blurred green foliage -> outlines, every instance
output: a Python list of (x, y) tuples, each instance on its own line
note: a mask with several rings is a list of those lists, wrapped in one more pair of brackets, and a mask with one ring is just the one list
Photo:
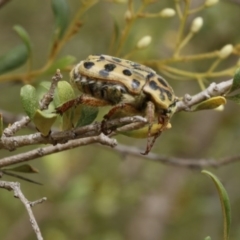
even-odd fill
[[(184, 47), (179, 40), (179, 20), (176, 16), (171, 18), (164, 18), (149, 15), (141, 16), (132, 24), (131, 14), (126, 15), (127, 7), (134, 3), (134, 7), (140, 11), (141, 1), (135, 0), (118, 4), (113, 1), (52, 1), (54, 8), (54, 15), (50, 1), (13, 0), (0, 9), (0, 56), (6, 56), (11, 51), (14, 58), (4, 60), (7, 65), (0, 67), (9, 70), (9, 74), (0, 76), (0, 108), (13, 113), (24, 113), (20, 100), (20, 89), (25, 82), (34, 85), (50, 79), (56, 68), (60, 68), (64, 74), (64, 79), (68, 79), (68, 73), (72, 66), (74, 59), (81, 60), (94, 53), (101, 53), (128, 58), (154, 68), (166, 77), (179, 97), (186, 93), (193, 94), (200, 91), (200, 87), (207, 86), (212, 78), (216, 81), (230, 79), (235, 70), (239, 55), (240, 36), (236, 24), (239, 20), (240, 5), (231, 1), (221, 1), (216, 5), (195, 14), (186, 20), (186, 26), (180, 35), (185, 39), (195, 17), (201, 16), (204, 21), (200, 32), (193, 36), (188, 36), (189, 40)], [(173, 240), (186, 239), (203, 239), (209, 235), (214, 239), (222, 239), (222, 219), (220, 204), (211, 186), (198, 171), (168, 166), (126, 155), (122, 155), (112, 150), (95, 145), (84, 147), (48, 156), (31, 163), (41, 171), (36, 180), (45, 184), (40, 187), (22, 181), (22, 189), (28, 199), (33, 200), (46, 196), (49, 200), (43, 204), (34, 207), (34, 212), (45, 239), (53, 239), (120, 240), (124, 239), (139, 240), (169, 239)], [(223, 112), (214, 111), (176, 114), (172, 122), (173, 128), (162, 135), (153, 150), (159, 154), (198, 159), (205, 157), (214, 158), (238, 154), (239, 124), (239, 107), (229, 102)], [(1, 189), (1, 203), (0, 239), (35, 239), (25, 210), (19, 200), (14, 199), (10, 193)], [(214, 171), (221, 179), (229, 193), (233, 211), (230, 239), (239, 239), (239, 208), (240, 196), (238, 188), (240, 166), (238, 162)], [(174, 1), (157, 1), (148, 6), (146, 12), (157, 14), (164, 8), (175, 8)], [(144, 148), (146, 141), (119, 136), (118, 141), (128, 145)], [(219, 50), (229, 44), (234, 46), (233, 54), (224, 60), (219, 58)], [(138, 41), (145, 36), (151, 36), (152, 42), (148, 47), (141, 49), (136, 48)], [(196, 9), (205, 1), (192, 1), (191, 7)], [(0, 156), (4, 157), (13, 153), (1, 151)], [(101, 109), (100, 120), (107, 109)], [(30, 150), (31, 146), (17, 151), (17, 152)], [(172, 53), (178, 47), (174, 59)], [(193, 59), (199, 53), (200, 59)], [(206, 52), (208, 57), (200, 55)], [(16, 38), (16, 31), (21, 38)], [(29, 129), (21, 133), (29, 133)], [(13, 179), (6, 176), (7, 181)], [(195, 81), (181, 81), (190, 79)], [(21, 66), (27, 62), (27, 66)]]

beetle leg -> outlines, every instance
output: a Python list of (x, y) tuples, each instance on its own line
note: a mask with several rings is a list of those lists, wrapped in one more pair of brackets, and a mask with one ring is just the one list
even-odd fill
[(148, 120), (149, 124), (148, 133), (147, 144), (146, 149), (144, 153), (140, 153), (143, 155), (147, 155), (153, 147), (156, 140), (167, 126), (169, 122), (169, 117), (166, 115), (164, 113), (158, 116), (158, 124), (160, 124), (162, 125), (160, 129), (158, 131), (153, 137), (151, 141), (151, 131), (153, 123), (155, 119), (155, 106), (152, 102), (148, 102), (147, 104), (146, 111), (146, 117)]
[(157, 138), (161, 135), (163, 131), (167, 126), (169, 122), (169, 117), (164, 115), (160, 115), (158, 118), (158, 123), (162, 125), (158, 132), (157, 132), (150, 143), (148, 140), (148, 144), (145, 152), (141, 154), (146, 155), (150, 152), (150, 151), (154, 145), (155, 142)]
[(61, 114), (61, 115), (69, 109), (73, 107), (75, 107), (80, 104), (96, 107), (98, 107), (110, 105), (110, 103), (109, 102), (105, 100), (99, 99), (86, 95), (82, 95), (74, 99), (68, 101), (64, 103), (60, 106), (55, 109), (56, 111), (54, 112)]
[[(150, 151), (153, 146), (155, 141), (157, 139), (155, 139), (153, 143), (153, 141), (151, 141), (151, 131), (155, 116), (155, 106), (150, 100), (148, 103), (147, 101), (146, 112), (145, 114), (149, 124), (148, 129), (147, 145), (146, 148), (145, 152), (141, 153), (143, 155), (147, 155)], [(154, 137), (155, 138), (155, 135)]]
[(132, 114), (136, 113), (137, 115), (138, 111), (130, 104), (126, 103), (121, 103), (116, 105), (105, 115), (104, 116), (101, 125), (101, 129), (103, 133), (107, 135), (111, 133), (112, 132), (111, 130), (109, 131), (106, 130), (107, 120), (111, 119), (116, 113), (123, 111), (126, 113), (130, 113)]

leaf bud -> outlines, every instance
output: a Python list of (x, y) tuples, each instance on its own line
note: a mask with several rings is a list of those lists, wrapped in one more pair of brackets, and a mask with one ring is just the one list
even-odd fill
[(232, 52), (233, 51), (233, 47), (232, 44), (228, 44), (223, 47), (222, 48), (219, 52), (219, 58), (223, 59), (228, 57)]
[(210, 7), (218, 3), (220, 1), (218, 0), (206, 0), (204, 4), (206, 8), (207, 7)]
[(191, 27), (191, 32), (193, 33), (197, 33), (201, 28), (203, 24), (203, 18), (201, 17), (196, 17), (193, 21)]
[(166, 8), (162, 10), (159, 14), (161, 17), (166, 18), (173, 17), (176, 13), (174, 9), (170, 8)]
[(135, 46), (139, 49), (145, 48), (151, 43), (152, 39), (152, 37), (148, 35), (147, 35), (143, 37), (137, 42), (137, 45)]

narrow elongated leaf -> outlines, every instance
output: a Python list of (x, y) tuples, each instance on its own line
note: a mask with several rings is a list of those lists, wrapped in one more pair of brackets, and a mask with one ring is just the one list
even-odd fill
[(222, 209), (223, 217), (223, 223), (224, 227), (223, 230), (224, 240), (228, 240), (229, 238), (230, 227), (231, 221), (231, 210), (229, 198), (227, 193), (224, 187), (217, 177), (209, 171), (203, 170), (202, 173), (203, 173), (210, 177), (213, 181), (218, 191), (218, 192), (220, 199)]
[(38, 105), (38, 100), (36, 92), (36, 90), (33, 86), (28, 84), (28, 85), (23, 86), (21, 89), (20, 95), (23, 107), (26, 113), (30, 118), (31, 119), (33, 119), (34, 116), (36, 111), (37, 111)]
[(2, 170), (2, 174), (3, 173), (6, 175), (14, 177), (25, 181), (33, 183), (39, 185), (43, 185), (43, 184), (33, 180), (19, 175), (14, 173), (9, 172), (6, 170)]
[(22, 44), (14, 48), (8, 52), (4, 55), (0, 57), (0, 74), (2, 74), (17, 68), (24, 64), (27, 60), (29, 55), (28, 49), (25, 44)]
[(5, 168), (2, 170), (12, 171), (26, 173), (38, 173), (39, 171), (35, 168), (28, 164), (24, 164), (16, 167), (9, 168)]
[(55, 18), (56, 26), (57, 38), (61, 39), (64, 34), (66, 29), (67, 29), (69, 22), (69, 7), (66, 0), (52, 0), (52, 8)]
[(238, 68), (235, 73), (233, 80), (233, 83), (231, 88), (229, 92), (230, 93), (240, 88), (240, 68)]
[(28, 50), (29, 54), (31, 54), (31, 45), (30, 38), (27, 32), (23, 27), (19, 25), (15, 25), (13, 28), (18, 34), (26, 46)]

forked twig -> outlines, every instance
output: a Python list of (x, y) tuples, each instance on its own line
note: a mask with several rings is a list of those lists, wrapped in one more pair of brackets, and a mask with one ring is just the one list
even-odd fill
[(14, 196), (15, 198), (19, 198), (25, 207), (28, 213), (30, 222), (38, 240), (43, 240), (43, 238), (39, 227), (32, 211), (32, 206), (43, 202), (46, 201), (46, 198), (43, 198), (33, 202), (28, 201), (22, 192), (20, 188), (20, 183), (16, 182), (14, 182), (0, 181), (0, 187), (9, 191), (13, 191), (14, 192)]

